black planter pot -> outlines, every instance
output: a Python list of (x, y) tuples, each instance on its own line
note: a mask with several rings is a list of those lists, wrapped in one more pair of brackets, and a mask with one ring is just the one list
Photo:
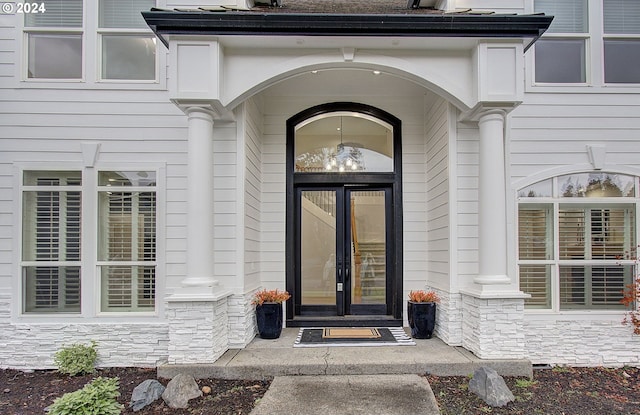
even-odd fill
[(411, 331), (411, 337), (419, 339), (427, 339), (431, 338), (435, 327), (436, 309), (436, 303), (432, 302), (424, 303), (417, 303), (409, 301), (407, 305), (408, 317), (409, 324)]
[(256, 306), (256, 313), (257, 325), (260, 337), (264, 339), (277, 339), (281, 334), (283, 323), (283, 317), (282, 304), (278, 303), (265, 303)]

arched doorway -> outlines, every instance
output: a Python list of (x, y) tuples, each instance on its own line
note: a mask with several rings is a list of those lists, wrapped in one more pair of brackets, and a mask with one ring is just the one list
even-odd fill
[(287, 325), (294, 326), (315, 324), (330, 325), (402, 325), (402, 240), (401, 123), (398, 118), (382, 110), (362, 104), (338, 102), (317, 106), (298, 113), (287, 121), (287, 250), (286, 254), (287, 288), (293, 297), (287, 307)]

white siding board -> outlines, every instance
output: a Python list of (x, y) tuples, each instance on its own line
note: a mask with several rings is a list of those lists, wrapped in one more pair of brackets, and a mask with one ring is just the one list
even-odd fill
[(448, 142), (449, 138), (448, 123), (448, 105), (445, 100), (437, 99), (426, 111), (424, 131), (426, 135), (424, 145), (427, 200), (427, 236), (426, 252), (428, 275), (427, 284), (431, 287), (442, 289), (446, 291), (450, 291), (450, 263), (449, 240), (450, 236), (448, 160), (449, 156)]

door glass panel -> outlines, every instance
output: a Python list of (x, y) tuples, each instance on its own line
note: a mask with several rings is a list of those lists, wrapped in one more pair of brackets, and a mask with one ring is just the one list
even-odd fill
[(386, 256), (385, 191), (351, 191), (350, 195), (351, 254), (352, 274), (355, 278), (351, 278), (351, 304), (386, 304)]
[(337, 112), (319, 116), (299, 125), (296, 129), (295, 136), (295, 171), (306, 173), (393, 172), (393, 132), (391, 126), (377, 119), (369, 119), (364, 114), (345, 112)]
[(302, 191), (301, 204), (301, 281), (302, 296), (301, 301), (302, 305), (336, 305), (336, 195), (335, 191), (325, 190), (317, 191)]

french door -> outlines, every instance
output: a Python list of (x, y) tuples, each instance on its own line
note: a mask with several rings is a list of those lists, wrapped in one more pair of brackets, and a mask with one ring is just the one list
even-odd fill
[(315, 187), (297, 187), (295, 191), (296, 218), (295, 279), (294, 307), (296, 316), (378, 316), (391, 314), (394, 253), (392, 198), (392, 186), (352, 185), (345, 184), (337, 186)]

